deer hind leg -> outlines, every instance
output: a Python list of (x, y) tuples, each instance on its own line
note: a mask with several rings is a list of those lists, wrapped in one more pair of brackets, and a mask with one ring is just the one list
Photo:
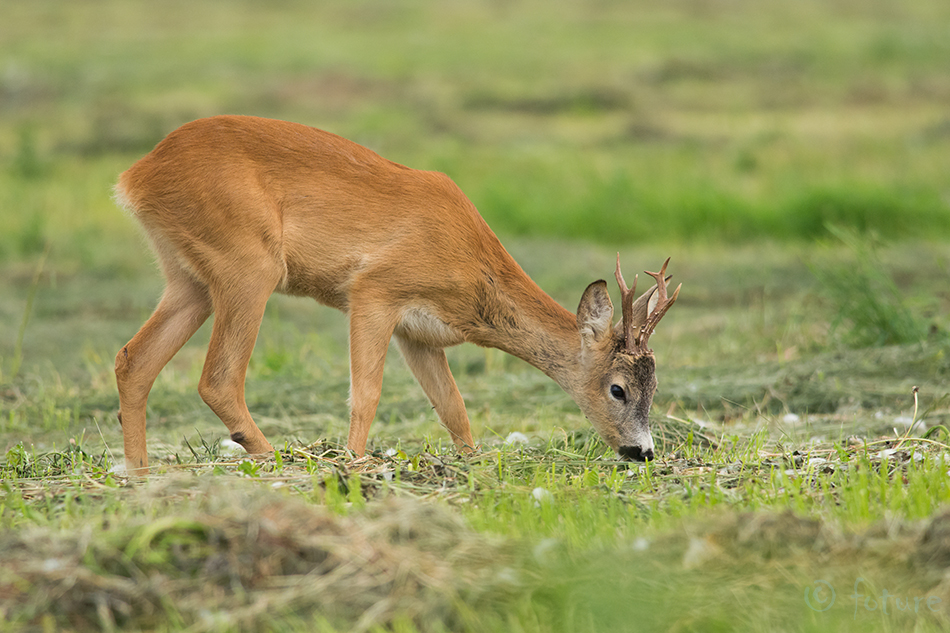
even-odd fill
[(476, 447), (471, 433), (470, 423), (463, 400), (452, 375), (443, 349), (434, 347), (397, 335), (396, 341), (411, 371), (434, 407), (441, 422), (449, 432), (459, 452), (471, 452)]
[(198, 329), (211, 313), (211, 303), (207, 288), (180, 269), (166, 268), (167, 286), (156, 310), (138, 332), (119, 352), (116, 358), (115, 371), (120, 403), (119, 419), (122, 426), (126, 468), (131, 473), (148, 474), (148, 460), (146, 444), (146, 405), (149, 392), (160, 371)]
[(208, 352), (199, 384), (199, 393), (204, 401), (228, 428), (232, 440), (242, 445), (250, 455), (273, 454), (273, 448), (251, 417), (245, 402), (245, 381), (248, 364), (254, 348), (267, 301), (277, 284), (280, 275), (250, 273), (241, 280), (233, 279), (215, 285), (212, 290), (212, 300), (215, 316)]

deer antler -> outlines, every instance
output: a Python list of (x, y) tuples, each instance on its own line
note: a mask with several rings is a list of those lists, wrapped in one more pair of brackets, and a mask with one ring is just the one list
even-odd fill
[(627, 350), (633, 353), (632, 342), (636, 340), (637, 336), (637, 327), (634, 322), (633, 307), (638, 276), (634, 277), (633, 287), (628, 289), (621, 272), (620, 259), (620, 255), (618, 251), (617, 258), (617, 265), (615, 274), (621, 293), (622, 320), (624, 336), (626, 343)]
[(682, 285), (677, 286), (672, 296), (668, 296), (667, 289), (668, 282), (672, 276), (666, 277), (665, 274), (670, 258), (667, 258), (659, 272), (644, 271), (656, 279), (656, 301), (651, 313), (649, 309), (652, 297), (653, 289), (644, 294), (637, 303), (643, 302), (642, 311), (645, 315), (642, 323), (638, 322), (634, 304), (634, 298), (636, 286), (636, 277), (632, 288), (628, 289), (621, 274), (619, 256), (618, 252), (617, 267), (615, 275), (621, 290), (621, 301), (625, 347), (628, 353), (636, 355), (642, 354), (648, 351), (647, 344), (650, 336), (659, 322), (676, 300)]

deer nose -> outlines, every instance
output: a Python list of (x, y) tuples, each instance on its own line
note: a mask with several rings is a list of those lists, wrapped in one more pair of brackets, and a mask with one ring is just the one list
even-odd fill
[(618, 453), (622, 459), (629, 461), (638, 461), (640, 462), (652, 460), (654, 457), (654, 452), (652, 448), (643, 451), (640, 446), (622, 446), (618, 448)]

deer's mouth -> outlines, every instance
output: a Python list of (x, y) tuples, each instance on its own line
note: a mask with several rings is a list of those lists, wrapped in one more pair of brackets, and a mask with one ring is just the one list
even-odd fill
[(617, 449), (617, 451), (622, 460), (641, 462), (649, 461), (654, 459), (654, 452), (652, 448), (649, 448), (645, 450), (638, 446), (622, 446)]

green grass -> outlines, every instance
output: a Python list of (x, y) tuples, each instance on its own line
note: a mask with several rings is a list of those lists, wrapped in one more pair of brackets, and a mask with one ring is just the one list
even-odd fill
[(854, 260), (847, 265), (834, 268), (815, 268), (814, 272), (825, 289), (828, 299), (836, 305), (838, 314), (832, 323), (832, 331), (847, 345), (854, 347), (878, 346), (922, 342), (928, 337), (947, 336), (945, 332), (928, 325), (926, 319), (922, 318), (903, 300), (900, 290), (878, 260), (874, 246), (852, 232), (844, 231), (831, 225), (830, 229), (852, 253)]
[[(950, 392), (948, 204), (950, 5), (940, 0), (755, 2), (425, 2), (235, 3), (42, 0), (5, 6), (0, 43), (0, 630), (564, 631), (647, 630), (708, 631), (944, 630), (948, 623)], [(390, 355), (367, 460), (346, 458), (348, 370), (345, 317), (306, 300), (273, 297), (248, 371), (247, 401), (262, 430), (279, 449), (272, 460), (252, 463), (226, 445), (227, 432), (196, 394), (210, 327), (206, 324), (157, 379), (149, 403), (149, 453), (158, 473), (143, 481), (112, 470), (122, 459), (112, 358), (153, 310), (162, 282), (138, 228), (109, 199), (117, 175), (181, 122), (225, 112), (277, 117), (327, 128), (413, 167), (445, 171), (467, 192), (525, 270), (560, 303), (573, 309), (589, 281), (609, 277), (617, 250), (633, 270), (653, 269), (668, 256), (682, 295), (653, 338), (660, 385), (651, 419), (660, 458), (642, 466), (617, 463), (565, 393), (539, 372), (500, 352), (464, 346), (447, 351), (482, 450), (459, 458), (397, 352)]]
[[(893, 608), (888, 616), (872, 613), (846, 596), (859, 577), (866, 595), (948, 599), (940, 581), (949, 550), (941, 507), (950, 497), (946, 468), (947, 445), (932, 439), (813, 445), (797, 455), (754, 435), (717, 444), (668, 446), (663, 462), (639, 467), (612, 462), (603, 445), (548, 444), (486, 450), (469, 460), (418, 447), (348, 465), (339, 446), (327, 443), (286, 451), (263, 465), (209, 453), (144, 485), (107, 475), (108, 457), (90, 457), (77, 442), (51, 459), (13, 450), (4, 466), (5, 489), (0, 519), (8, 536), (0, 545), (6, 583), (15, 588), (0, 604), (16, 624), (30, 621), (83, 627), (162, 628), (191, 623), (218, 631), (244, 626), (303, 630), (325, 620), (344, 631), (375, 601), (375, 622), (393, 630), (608, 630), (631, 618), (650, 628), (760, 630), (779, 617), (788, 630), (857, 630), (871, 626), (938, 630), (944, 624), (942, 608), (911, 615)], [(837, 609), (818, 613), (802, 596), (821, 581), (838, 588)], [(353, 569), (347, 561), (355, 554), (368, 561)]]
[[(42, 1), (8, 11), (2, 28), (5, 108), (0, 124), (1, 208), (11, 210), (0, 238), (0, 258), (17, 260), (40, 251), (49, 240), (63, 263), (124, 266), (117, 253), (134, 232), (113, 219), (106, 199), (115, 175), (173, 128), (196, 117), (233, 111), (291, 119), (333, 130), (414, 167), (444, 170), (456, 179), (498, 231), (629, 243), (812, 239), (823, 235), (826, 222), (903, 239), (948, 236), (945, 162), (950, 143), (945, 105), (950, 50), (942, 29), (948, 10), (939, 0), (855, 5), (845, 2), (743, 3), (705, 8), (685, 1), (659, 9), (647, 2), (579, 6), (567, 2), (521, 3), (503, 10), (489, 3), (438, 5), (406, 1), (382, 10), (352, 3), (219, 6), (209, 2), (145, 7), (119, 0), (98, 0), (74, 7)], [(108, 241), (107, 253), (86, 251), (76, 235)]]

